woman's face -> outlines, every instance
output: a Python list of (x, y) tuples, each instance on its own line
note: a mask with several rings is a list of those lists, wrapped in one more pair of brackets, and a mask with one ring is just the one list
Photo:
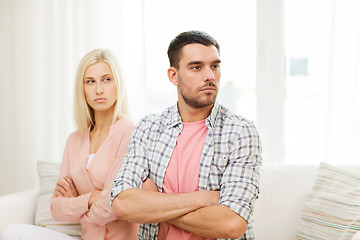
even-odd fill
[(89, 105), (94, 111), (94, 113), (99, 112), (111, 110), (113, 111), (113, 107), (117, 99), (117, 89), (114, 77), (110, 67), (107, 63), (101, 61), (96, 63), (89, 66), (85, 71), (83, 80), (84, 86), (84, 91), (86, 100)]

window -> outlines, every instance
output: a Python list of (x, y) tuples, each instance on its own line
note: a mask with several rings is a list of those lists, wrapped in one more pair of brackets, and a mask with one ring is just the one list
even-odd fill
[(327, 133), (327, 111), (328, 71), (331, 37), (331, 24), (332, 2), (327, 0), (319, 0), (315, 1), (307, 0), (302, 1), (292, 0), (285, 0), (285, 40), (286, 74), (285, 117), (285, 158), (287, 163), (299, 163), (308, 164), (322, 161), (325, 153)]
[(360, 18), (358, 12), (360, 8), (360, 2), (356, 0), (338, 1), (318, 0), (314, 1), (310, 0), (299, 1), (295, 0), (285, 0), (285, 53), (287, 66), (286, 71), (285, 126), (285, 158), (287, 163), (316, 164), (321, 161), (337, 164), (346, 164), (358, 162), (360, 156), (359, 147), (360, 141), (359, 137), (360, 131), (358, 125), (360, 118), (360, 102), (358, 97), (360, 90), (360, 80), (359, 76), (360, 68)]

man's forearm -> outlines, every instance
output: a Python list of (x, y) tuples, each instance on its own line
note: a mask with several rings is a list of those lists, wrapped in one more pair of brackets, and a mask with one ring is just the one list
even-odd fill
[(168, 194), (134, 188), (127, 189), (120, 193), (113, 201), (113, 206), (114, 215), (118, 218), (139, 223), (157, 223), (173, 219), (200, 208), (216, 204), (219, 198), (219, 193), (212, 191), (201, 191), (185, 193)]
[(234, 212), (226, 206), (222, 205), (215, 205), (217, 206), (212, 206), (201, 208), (174, 219), (167, 221), (170, 223), (180, 228), (198, 235), (209, 238), (234, 238), (232, 239), (240, 238), (245, 232), (247, 228), (247, 222), (240, 216)]

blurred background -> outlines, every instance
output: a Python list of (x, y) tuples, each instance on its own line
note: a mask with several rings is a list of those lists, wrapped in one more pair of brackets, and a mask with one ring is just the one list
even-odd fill
[(360, 4), (359, 0), (259, 0), (255, 1), (239, 0), (131, 0), (0, 0), (0, 161), (0, 195), (37, 187), (36, 161), (61, 162), (64, 146), (68, 135), (76, 129), (73, 119), (73, 94), (75, 70), (83, 55), (96, 48), (108, 48), (116, 54), (119, 60), (129, 96), (131, 116), (135, 123), (147, 113), (159, 113), (166, 107), (176, 103), (176, 89), (167, 79), (166, 71), (169, 66), (166, 53), (169, 42), (182, 31), (202, 30), (210, 34), (220, 43), (222, 64), (221, 88), (218, 101), (237, 113), (255, 122), (261, 136), (264, 150), (263, 164), (318, 164), (324, 162), (343, 165), (360, 163), (360, 16), (358, 12)]

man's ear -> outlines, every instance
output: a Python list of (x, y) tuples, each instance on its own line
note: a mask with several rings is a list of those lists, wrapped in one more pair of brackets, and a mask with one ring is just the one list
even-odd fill
[(170, 82), (177, 86), (178, 86), (178, 82), (177, 69), (173, 67), (169, 67), (167, 72), (169, 80), (170, 80)]

